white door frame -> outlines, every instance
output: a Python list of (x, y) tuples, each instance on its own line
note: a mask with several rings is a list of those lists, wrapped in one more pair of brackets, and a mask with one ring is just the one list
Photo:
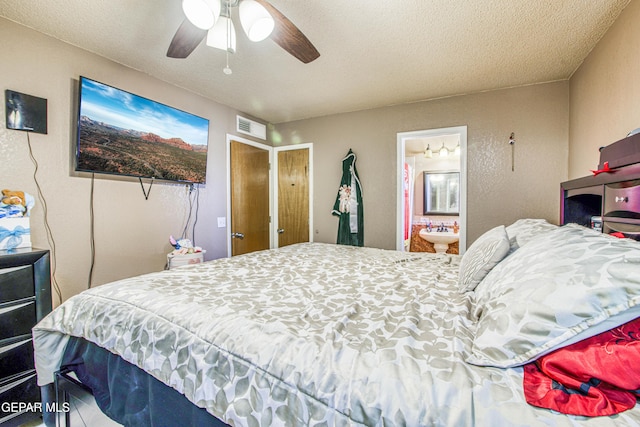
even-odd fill
[(273, 217), (271, 231), (271, 239), (273, 247), (278, 247), (278, 243), (279, 241), (277, 232), (278, 224), (278, 174), (278, 152), (285, 151), (303, 149), (309, 149), (309, 169), (308, 173), (309, 181), (309, 238), (309, 242), (313, 242), (313, 143), (294, 144), (293, 145), (274, 147), (273, 165), (273, 177), (274, 175), (272, 192), (273, 196)]
[[(227, 226), (226, 238), (227, 244), (227, 257), (231, 257), (232, 253), (231, 232), (232, 232), (231, 215), (231, 175), (230, 152), (230, 145), (232, 140), (268, 151), (269, 155), (269, 164), (273, 166), (273, 147), (265, 144), (230, 134), (226, 134), (226, 154), (227, 176), (227, 200), (226, 202), (227, 218), (226, 222)], [(269, 227), (270, 227), (270, 247), (273, 248), (274, 243), (272, 230), (275, 224), (273, 211), (274, 207), (273, 199), (274, 187), (273, 168), (271, 168), (269, 175), (269, 188), (270, 192), (269, 199), (269, 214), (271, 219)]]
[(409, 139), (437, 137), (446, 135), (459, 134), (460, 142), (460, 226), (459, 254), (463, 254), (466, 249), (467, 219), (467, 126), (458, 126), (453, 127), (407, 132), (397, 133), (397, 199), (396, 250), (404, 250), (404, 222), (403, 175), (405, 159), (405, 142)]

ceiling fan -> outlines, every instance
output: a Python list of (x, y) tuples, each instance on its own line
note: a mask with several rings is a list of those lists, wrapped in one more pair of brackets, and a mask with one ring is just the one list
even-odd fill
[(307, 63), (312, 62), (321, 55), (304, 34), (287, 18), (266, 0), (182, 0), (182, 7), (186, 17), (174, 35), (167, 52), (167, 56), (173, 58), (187, 58), (206, 37), (208, 46), (219, 48), (230, 53), (235, 53), (235, 30), (231, 16), (231, 9), (237, 6), (242, 28), (251, 41), (259, 41), (270, 38), (286, 51), (302, 62)]

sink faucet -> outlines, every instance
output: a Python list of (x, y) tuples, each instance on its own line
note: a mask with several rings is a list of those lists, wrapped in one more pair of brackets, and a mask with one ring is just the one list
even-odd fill
[(442, 222), (440, 226), (437, 230), (437, 232), (447, 232), (448, 230), (446, 226), (445, 226), (443, 222)]

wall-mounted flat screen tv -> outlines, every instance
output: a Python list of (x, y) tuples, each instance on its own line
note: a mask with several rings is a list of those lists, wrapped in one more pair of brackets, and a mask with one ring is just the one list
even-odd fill
[(207, 150), (209, 123), (207, 119), (173, 108), (163, 104), (81, 76), (79, 87), (79, 106), (76, 153), (76, 171), (129, 176), (140, 178), (149, 178), (190, 183), (206, 183)]

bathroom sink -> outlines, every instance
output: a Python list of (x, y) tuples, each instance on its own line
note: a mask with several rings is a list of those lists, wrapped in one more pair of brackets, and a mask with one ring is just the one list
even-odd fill
[(437, 253), (443, 253), (447, 251), (449, 244), (459, 241), (459, 234), (451, 231), (440, 232), (434, 231), (429, 232), (428, 229), (423, 229), (419, 231), (419, 236), (423, 239), (433, 244), (435, 249)]

